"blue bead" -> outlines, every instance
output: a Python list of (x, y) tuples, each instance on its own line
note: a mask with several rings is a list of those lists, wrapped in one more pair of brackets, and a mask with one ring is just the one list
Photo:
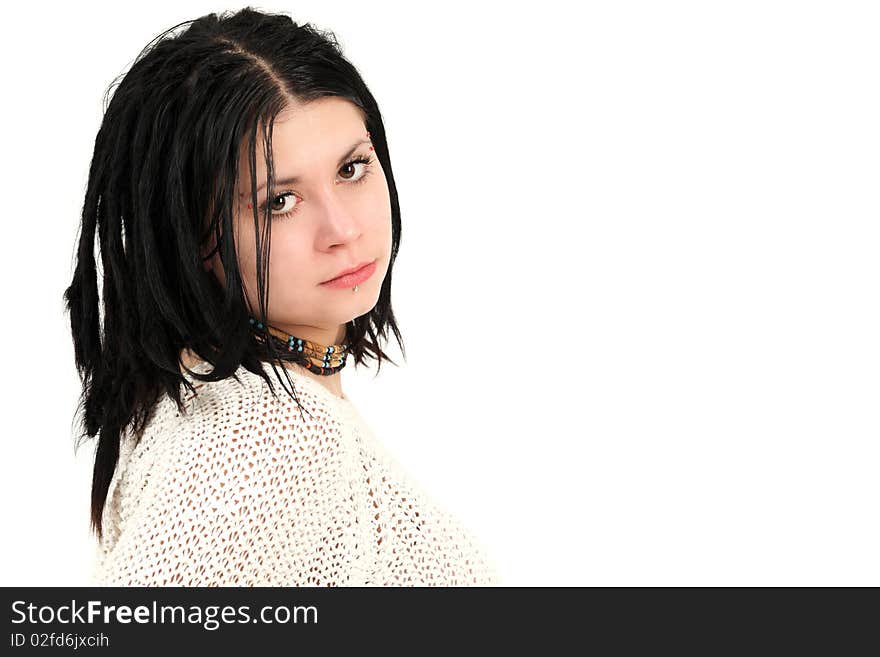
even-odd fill
[(328, 352), (330, 353), (334, 352), (334, 348), (331, 346), (332, 347), (328, 347)]
[(301, 351), (299, 352), (303, 351), (303, 347), (301, 345), (298, 347), (298, 351)]

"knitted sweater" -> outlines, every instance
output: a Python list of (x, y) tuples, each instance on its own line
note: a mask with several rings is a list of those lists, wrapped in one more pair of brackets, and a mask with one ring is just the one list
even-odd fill
[[(404, 470), (379, 442), (349, 398), (340, 397), (295, 368), (289, 371), (294, 391), (304, 408), (303, 412), (278, 382), (270, 365), (263, 364), (278, 393), (277, 400), (260, 377), (240, 366), (234, 378), (206, 383), (189, 378), (199, 389), (187, 397), (184, 415), (166, 394), (157, 404), (139, 442), (127, 431), (122, 434), (119, 462), (111, 481), (103, 515), (103, 538), (97, 545), (92, 584), (117, 586), (498, 586), (499, 576), (483, 545)], [(190, 369), (201, 373), (210, 371), (210, 364), (202, 361)]]

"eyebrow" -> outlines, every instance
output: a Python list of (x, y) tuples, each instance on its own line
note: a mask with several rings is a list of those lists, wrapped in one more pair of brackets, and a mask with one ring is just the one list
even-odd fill
[[(362, 144), (370, 143), (370, 139), (363, 139), (354, 144), (350, 149), (350, 150), (340, 157), (337, 166), (341, 166)], [(300, 181), (300, 176), (289, 176), (287, 177), (275, 180), (275, 187), (294, 184)], [(266, 182), (257, 187), (256, 193), (261, 192), (266, 186)]]

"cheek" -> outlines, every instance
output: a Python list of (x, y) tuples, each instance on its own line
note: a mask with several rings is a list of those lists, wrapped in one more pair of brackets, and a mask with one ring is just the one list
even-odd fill
[(305, 245), (309, 243), (303, 236), (287, 235), (278, 230), (273, 229), (270, 258), (269, 274), (270, 280), (270, 295), (281, 294), (286, 294), (288, 290), (301, 289), (307, 286), (310, 276), (314, 276), (314, 269), (310, 269), (313, 265), (313, 258), (307, 251)]
[(252, 225), (249, 220), (246, 224), (240, 216), (235, 227), (235, 247), (238, 257), (239, 268), (243, 277), (247, 280), (255, 280), (256, 271), (255, 248)]
[(381, 179), (381, 184), (376, 184), (368, 198), (369, 209), (366, 214), (366, 218), (370, 226), (376, 230), (385, 230), (387, 225), (390, 232), (391, 213), (389, 192), (384, 179)]

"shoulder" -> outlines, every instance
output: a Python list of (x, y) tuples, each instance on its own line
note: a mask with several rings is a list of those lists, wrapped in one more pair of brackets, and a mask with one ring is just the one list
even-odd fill
[[(177, 463), (185, 467), (228, 471), (226, 476), (245, 477), (256, 469), (274, 468), (278, 462), (298, 461), (300, 456), (306, 455), (309, 462), (339, 459), (345, 445), (342, 417), (338, 417), (322, 395), (295, 373), (291, 373), (291, 384), (287, 384), (282, 372), (281, 382), (268, 364), (264, 369), (274, 388), (274, 393), (264, 378), (240, 366), (232, 377), (210, 382), (194, 380), (195, 392), (188, 395), (186, 414), (180, 418), (184, 425), (175, 449)], [(210, 371), (210, 365), (204, 363), (198, 371)]]
[[(209, 382), (193, 381), (200, 386), (188, 404), (189, 412), (182, 416), (166, 401), (163, 425), (155, 425), (138, 448), (139, 456), (129, 463), (125, 488), (137, 497), (125, 497), (118, 540), (108, 541), (98, 577), (103, 584), (272, 585), (308, 582), (322, 571), (327, 537), (353, 521), (359, 509), (354, 490), (358, 464), (345, 436), (324, 408), (320, 394), (304, 385), (295, 387), (304, 412), (277, 383), (277, 398), (261, 377), (240, 367), (238, 377)], [(355, 553), (355, 542), (346, 538), (335, 546), (342, 556)]]
[[(327, 402), (326, 394), (319, 394), (312, 383), (294, 371), (289, 371), (289, 381), (285, 378), (283, 370), (279, 369), (277, 374), (268, 364), (263, 364), (264, 377), (240, 365), (232, 375), (217, 381), (202, 381), (193, 377), (187, 376), (195, 388), (195, 392), (187, 392), (185, 399), (187, 403), (187, 413), (204, 418), (224, 417), (236, 424), (244, 421), (263, 420), (268, 416), (296, 422), (290, 411), (296, 410), (304, 429), (318, 421), (333, 421), (333, 410)], [(192, 369), (202, 375), (211, 371), (210, 365), (203, 362)]]

